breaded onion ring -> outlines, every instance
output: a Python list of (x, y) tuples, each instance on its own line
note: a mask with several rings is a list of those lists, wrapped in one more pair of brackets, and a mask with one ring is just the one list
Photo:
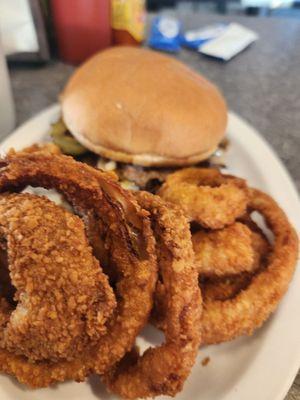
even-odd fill
[(255, 266), (254, 259), (254, 250), (252, 246), (252, 234), (250, 229), (245, 225), (239, 222), (237, 222), (221, 230), (211, 231), (198, 231), (192, 235), (193, 248), (195, 253), (195, 265), (201, 277), (218, 276), (223, 276), (236, 274), (253, 271)]
[(24, 155), (32, 153), (42, 153), (59, 155), (62, 154), (62, 153), (59, 147), (55, 144), (51, 142), (48, 142), (44, 143), (37, 143), (27, 147), (17, 152), (13, 149), (9, 149), (8, 156), (19, 155)]
[(109, 266), (117, 270), (118, 280), (115, 284), (115, 292), (118, 301), (116, 311), (107, 325), (107, 333), (102, 336), (94, 347), (88, 351), (79, 354), (77, 359), (70, 361), (62, 361), (56, 364), (42, 363), (28, 364), (24, 358), (0, 352), (0, 367), (3, 371), (14, 374), (19, 381), (34, 387), (47, 386), (54, 382), (69, 379), (82, 380), (91, 371), (102, 374), (122, 357), (132, 348), (135, 338), (146, 322), (152, 306), (152, 299), (156, 281), (156, 266), (154, 241), (147, 212), (141, 209), (132, 195), (124, 190), (111, 179), (110, 175), (94, 169), (85, 164), (79, 163), (70, 157), (50, 154), (33, 153), (31, 154), (11, 155), (1, 161), (0, 176), (0, 192), (20, 190), (29, 185), (36, 187), (54, 188), (63, 194), (79, 215), (88, 222), (93, 219), (97, 224), (97, 228), (102, 239), (102, 248), (103, 258), (109, 261)]
[(198, 287), (197, 272), (193, 265), (193, 253), (189, 228), (186, 220), (180, 211), (163, 202), (160, 198), (141, 191), (137, 196), (140, 205), (151, 213), (153, 230), (157, 241), (157, 249), (159, 270), (165, 289), (165, 300), (167, 304), (165, 326), (165, 342), (159, 347), (147, 349), (140, 357), (135, 349), (119, 364), (118, 364), (103, 378), (109, 389), (122, 397), (129, 399), (152, 397), (163, 394), (174, 396), (182, 387), (194, 363), (200, 342), (201, 295)]
[(208, 278), (203, 278), (199, 277), (200, 286), (202, 291), (204, 303), (208, 300), (220, 300), (222, 301), (230, 299), (237, 295), (240, 291), (245, 289), (250, 283), (255, 273), (257, 273), (264, 268), (270, 251), (271, 246), (263, 233), (256, 224), (252, 220), (252, 223), (248, 225), (251, 226), (251, 244), (253, 251), (253, 260), (252, 271), (248, 272), (243, 272), (238, 274), (223, 276), (216, 276), (212, 275)]
[(83, 223), (78, 217), (57, 206), (47, 199), (27, 194), (1, 194), (0, 199), (0, 240), (6, 242), (11, 280), (16, 290), (14, 300), (17, 304), (15, 309), (5, 313), (6, 319), (0, 330), (0, 347), (12, 353), (25, 356), (31, 361), (43, 360), (56, 361), (73, 359), (89, 345), (95, 344), (107, 330), (106, 324), (116, 305), (115, 297), (106, 277), (102, 272), (99, 264), (92, 254), (92, 250), (88, 244)]
[(250, 283), (253, 276), (253, 274), (249, 273), (241, 273), (236, 275), (231, 276), (219, 277), (213, 277), (206, 279), (200, 281), (200, 286), (203, 298), (203, 302), (219, 300), (222, 301), (228, 300), (234, 298), (240, 291), (245, 289)]
[(241, 179), (227, 175), (221, 174), (218, 170), (212, 169), (186, 168), (169, 175), (158, 193), (165, 200), (178, 205), (182, 208), (189, 221), (195, 221), (206, 228), (219, 229), (231, 224), (240, 216), (245, 212), (247, 204), (247, 191), (245, 181)]
[(266, 223), (274, 235), (274, 243), (265, 268), (259, 273), (252, 278), (251, 282), (246, 289), (241, 291), (234, 298), (224, 301), (213, 300), (205, 302), (202, 320), (202, 325), (203, 343), (208, 344), (217, 343), (230, 340), (242, 335), (251, 335), (255, 329), (259, 328), (262, 324), (276, 308), (283, 295), (285, 294), (294, 271), (298, 254), (298, 239), (296, 233), (284, 213), (274, 200), (269, 196), (258, 190), (251, 189), (249, 205), (251, 211), (258, 211), (265, 219)]

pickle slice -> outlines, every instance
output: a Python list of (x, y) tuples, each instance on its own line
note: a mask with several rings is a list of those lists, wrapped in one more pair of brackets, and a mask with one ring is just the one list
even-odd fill
[(52, 124), (51, 128), (49, 133), (52, 138), (53, 142), (59, 147), (64, 154), (75, 156), (81, 155), (89, 151), (77, 141), (69, 132), (67, 128), (62, 119), (59, 119), (56, 123)]

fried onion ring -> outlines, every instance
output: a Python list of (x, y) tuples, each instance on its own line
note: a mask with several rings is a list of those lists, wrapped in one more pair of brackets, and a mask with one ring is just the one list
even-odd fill
[(76, 161), (70, 157), (43, 153), (13, 154), (1, 161), (0, 176), (0, 191), (19, 191), (28, 185), (36, 187), (53, 188), (62, 193), (78, 214), (88, 223), (92, 220), (97, 222), (97, 228), (102, 239), (101, 251), (104, 259), (109, 260), (109, 266), (117, 270), (118, 280), (115, 285), (117, 304), (116, 311), (107, 325), (107, 331), (93, 348), (86, 352), (79, 353), (75, 360), (55, 363), (42, 362), (31, 364), (21, 356), (13, 355), (6, 351), (0, 351), (0, 367), (2, 371), (14, 374), (18, 380), (33, 387), (47, 386), (54, 382), (69, 379), (82, 380), (90, 371), (102, 374), (122, 357), (132, 348), (136, 336), (147, 321), (152, 305), (152, 299), (156, 281), (155, 245), (147, 212), (142, 210), (132, 195), (124, 190), (107, 174)]
[(165, 200), (180, 206), (190, 221), (195, 221), (205, 228), (220, 229), (227, 225), (231, 224), (246, 211), (247, 203), (247, 188), (244, 180), (228, 175), (223, 175), (220, 171), (213, 169), (186, 168), (169, 175), (158, 193)]
[(200, 286), (202, 293), (204, 302), (218, 300), (223, 301), (231, 299), (235, 297), (240, 291), (245, 289), (250, 283), (253, 276), (253, 274), (249, 273), (241, 273), (236, 275), (231, 276), (219, 277), (214, 277), (206, 279), (200, 281)]
[(246, 289), (255, 273), (257, 273), (264, 268), (271, 248), (270, 244), (264, 234), (252, 220), (251, 227), (251, 244), (254, 256), (252, 272), (243, 272), (239, 274), (224, 276), (214, 276), (212, 275), (208, 278), (204, 278), (199, 277), (199, 281), (203, 296), (204, 302), (208, 300), (219, 300), (224, 301), (232, 298), (238, 294), (242, 290)]
[(199, 231), (192, 235), (193, 246), (195, 254), (195, 263), (201, 277), (218, 276), (223, 276), (236, 274), (253, 271), (255, 267), (254, 252), (252, 245), (252, 234), (250, 229), (245, 225), (239, 222), (237, 222), (221, 230), (211, 231)]
[[(32, 361), (43, 360), (56, 361), (73, 359), (89, 345), (97, 343), (98, 339), (107, 331), (106, 323), (116, 305), (115, 297), (106, 277), (102, 272), (98, 262), (93, 256), (85, 235), (84, 225), (80, 219), (46, 199), (26, 194), (1, 194), (0, 199), (0, 241), (6, 241), (11, 281), (16, 290), (13, 298), (17, 304), (15, 309), (5, 313), (6, 321), (0, 330), (0, 347), (13, 353), (25, 356)], [(67, 301), (61, 301), (65, 297)]]
[(250, 211), (258, 211), (265, 219), (266, 223), (274, 235), (274, 243), (270, 254), (267, 259), (267, 264), (263, 270), (254, 276), (246, 289), (241, 291), (234, 297), (225, 301), (213, 300), (208, 300), (205, 302), (202, 320), (202, 326), (203, 342), (206, 344), (213, 344), (231, 340), (242, 335), (251, 335), (255, 329), (259, 328), (262, 324), (274, 311), (287, 289), (294, 272), (295, 267), (298, 254), (298, 239), (296, 233), (284, 213), (274, 200), (269, 196), (258, 190), (251, 189), (249, 193), (250, 197), (249, 204)]
[(194, 363), (200, 341), (201, 294), (198, 287), (197, 272), (193, 265), (193, 253), (188, 223), (180, 210), (176, 209), (165, 203), (158, 197), (145, 192), (141, 192), (136, 195), (140, 205), (151, 213), (152, 226), (157, 242), (157, 249), (159, 270), (165, 289), (165, 301), (167, 305), (165, 325), (165, 342), (159, 347), (147, 349), (140, 357), (135, 348), (122, 362), (115, 367), (103, 378), (109, 389), (124, 398), (130, 399), (152, 397), (163, 394), (174, 396), (182, 387)]
[(59, 147), (55, 144), (51, 142), (47, 142), (45, 143), (40, 143), (34, 144), (16, 152), (13, 148), (9, 150), (8, 154), (6, 155), (10, 156), (19, 155), (24, 155), (32, 153), (42, 153), (59, 155), (62, 154), (62, 153)]

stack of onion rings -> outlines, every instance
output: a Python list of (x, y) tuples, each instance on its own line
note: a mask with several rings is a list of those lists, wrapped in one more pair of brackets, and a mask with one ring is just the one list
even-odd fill
[[(199, 273), (199, 283), (203, 293), (202, 344), (213, 344), (234, 339), (239, 336), (252, 334), (255, 329), (259, 328), (275, 309), (285, 292), (292, 277), (298, 254), (298, 239), (285, 214), (271, 197), (257, 190), (248, 188), (238, 179), (213, 170), (200, 170), (188, 168), (170, 175), (160, 191), (161, 196), (179, 205), (183, 199), (183, 209), (190, 220), (199, 223), (193, 238), (196, 261)], [(166, 306), (164, 298), (164, 288), (160, 287), (156, 292), (154, 324), (165, 330)], [(203, 215), (200, 211), (203, 204), (213, 200), (215, 189), (226, 189), (223, 185), (236, 186), (234, 190), (220, 195), (219, 202), (217, 196), (212, 206), (222, 211), (225, 209), (224, 218), (219, 218), (218, 212), (207, 214), (213, 207), (207, 207)], [(252, 211), (259, 212), (275, 237), (273, 245), (267, 238), (263, 231), (251, 218)], [(233, 193), (241, 190), (246, 195), (238, 208), (235, 203)], [(244, 235), (231, 235), (237, 228), (243, 231)], [(194, 208), (194, 204), (201, 204), (200, 208)]]
[(298, 254), (298, 241), (296, 233), (290, 224), (285, 214), (271, 197), (258, 190), (250, 189), (248, 206), (250, 211), (257, 211), (263, 216), (268, 226), (274, 235), (274, 243), (271, 247), (271, 251), (267, 258), (266, 263), (260, 271), (251, 278), (247, 287), (240, 291), (234, 296), (223, 301), (217, 300), (206, 300), (202, 318), (202, 325), (203, 343), (208, 344), (217, 343), (230, 340), (242, 335), (248, 335), (252, 334), (254, 330), (260, 327), (276, 308), (283, 295), (285, 294), (294, 271)]
[(114, 283), (117, 301), (116, 310), (107, 324), (107, 331), (92, 348), (85, 352), (80, 352), (74, 360), (61, 360), (55, 363), (46, 360), (34, 363), (23, 357), (5, 350), (0, 350), (0, 367), (3, 371), (13, 374), (22, 382), (33, 387), (47, 386), (54, 382), (69, 379), (82, 380), (92, 371), (102, 374), (118, 361), (130, 350), (139, 331), (145, 325), (152, 307), (152, 301), (156, 280), (156, 264), (153, 238), (147, 212), (141, 209), (131, 194), (121, 189), (108, 175), (64, 156), (34, 152), (30, 154), (11, 155), (1, 161), (0, 176), (0, 191), (19, 191), (28, 185), (55, 189), (62, 193), (75, 210), (88, 224), (92, 220), (97, 222), (97, 230), (101, 233), (103, 258), (109, 259), (109, 265), (117, 271), (118, 281)]
[[(298, 253), (297, 236), (284, 213), (269, 196), (257, 190), (248, 188), (244, 180), (209, 169), (187, 168), (170, 175), (158, 193), (162, 198), (143, 192), (129, 193), (119, 186), (114, 175), (100, 171), (58, 153), (56, 148), (34, 146), (19, 153), (11, 152), (0, 163), (0, 263), (2, 267), (0, 293), (0, 370), (13, 375), (21, 382), (33, 387), (41, 387), (69, 379), (80, 381), (91, 373), (98, 373), (111, 391), (125, 398), (132, 399), (168, 395), (173, 396), (180, 391), (195, 361), (199, 345), (217, 343), (250, 334), (264, 322), (276, 308), (292, 277)], [(135, 344), (136, 337), (149, 319), (166, 334), (164, 343), (140, 354)], [(29, 185), (57, 190), (70, 204), (76, 216), (43, 198), (19, 193)], [(261, 214), (274, 237), (274, 243), (252, 219), (253, 211)], [(11, 282), (4, 267), (7, 263)]]

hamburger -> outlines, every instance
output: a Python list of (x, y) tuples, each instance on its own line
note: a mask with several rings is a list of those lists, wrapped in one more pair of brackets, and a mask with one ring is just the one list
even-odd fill
[(220, 92), (212, 83), (174, 58), (150, 50), (128, 47), (115, 47), (96, 54), (74, 72), (60, 96), (62, 119), (53, 128), (52, 137), (65, 153), (81, 156), (88, 151), (94, 154), (93, 159), (97, 166), (106, 170), (115, 170), (124, 186), (154, 191), (163, 181), (168, 173), (177, 168), (203, 163), (210, 164), (214, 163), (226, 131), (227, 119), (227, 109), (225, 101)]

